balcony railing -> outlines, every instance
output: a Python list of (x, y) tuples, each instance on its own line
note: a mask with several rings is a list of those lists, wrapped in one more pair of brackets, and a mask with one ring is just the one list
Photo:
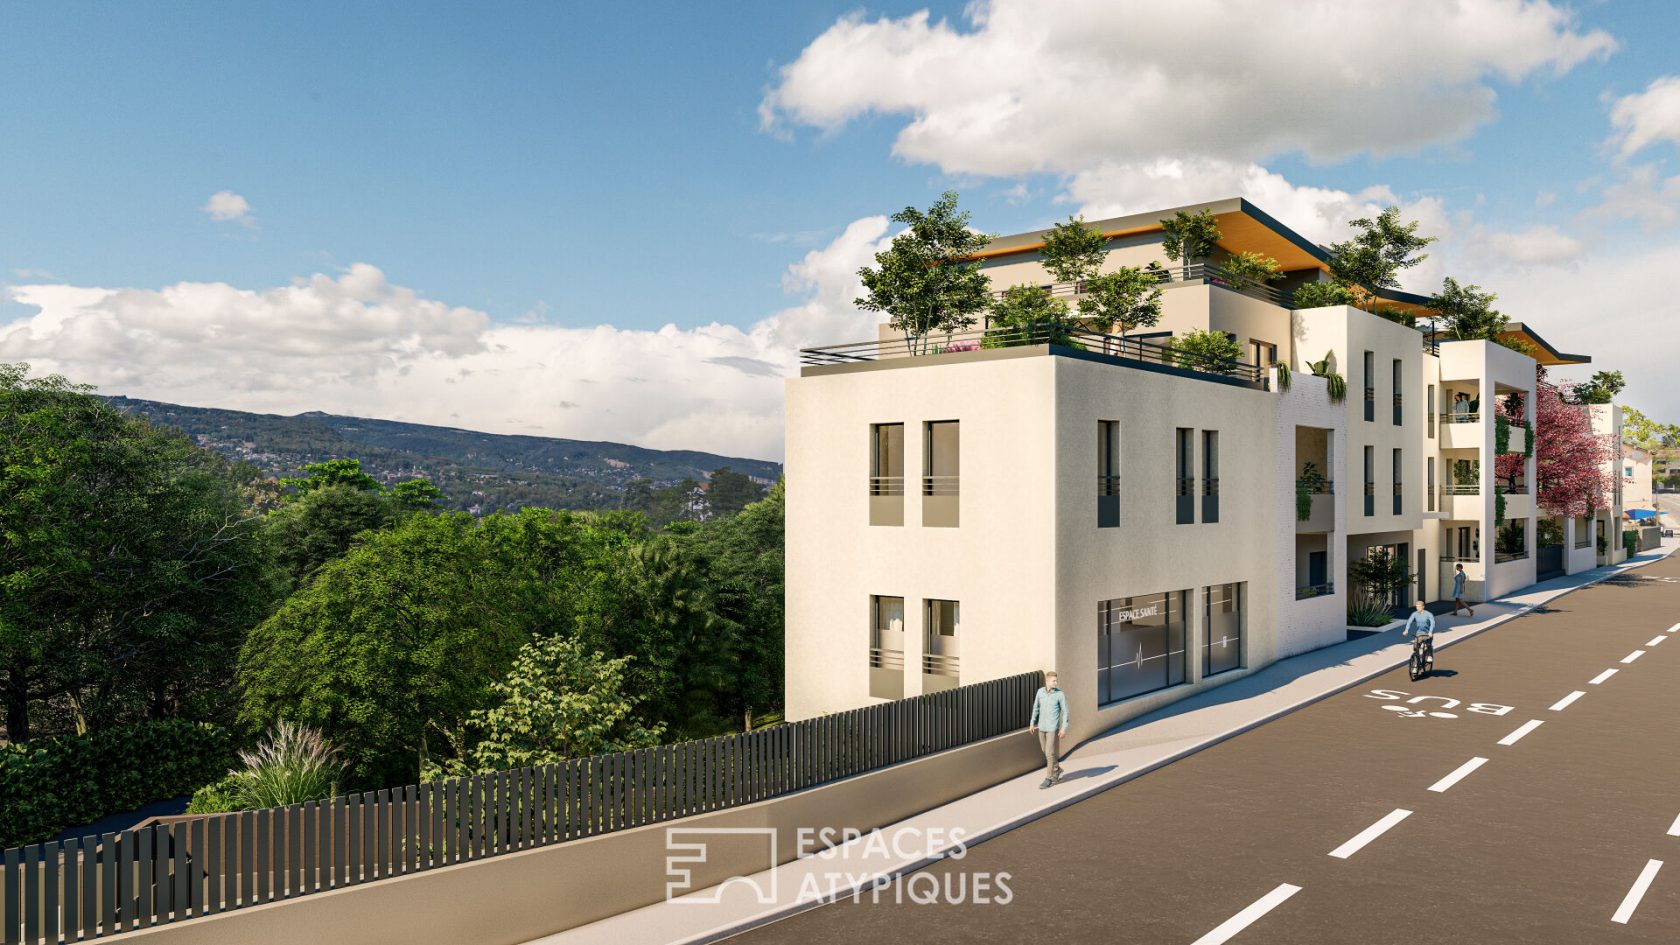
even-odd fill
[(1454, 412), (1447, 412), (1440, 415), (1441, 422), (1446, 424), (1467, 423), (1475, 423), (1480, 422), (1480, 416), (1478, 412), (1466, 412), (1462, 413)]
[(985, 329), (979, 338), (946, 335), (944, 344), (931, 337), (869, 341), (805, 349), (801, 350), (801, 362), (805, 367), (861, 363), (896, 358), (928, 356), (959, 351), (1043, 345), (1053, 345), (1118, 359), (1167, 366), (1232, 380), (1264, 389), (1268, 375), (1261, 366), (1240, 360), (1213, 358), (1165, 345), (1132, 337), (1106, 334), (1063, 325), (1042, 323), (1022, 327)]
[(874, 496), (904, 496), (904, 476), (870, 476), (869, 481), (869, 495)]
[(871, 668), (888, 669), (902, 669), (904, 665), (904, 658), (901, 650), (872, 647), (869, 652), (869, 664)]
[(1334, 585), (1332, 581), (1328, 583), (1297, 587), (1296, 592), (1296, 600), (1302, 600), (1334, 594)]
[(1097, 480), (1098, 497), (1110, 497), (1120, 495), (1120, 475), (1098, 475)]
[(1528, 487), (1526, 483), (1519, 483), (1515, 485), (1499, 484), (1496, 488), (1496, 493), (1510, 495), (1526, 495), (1528, 492)]
[(1504, 563), (1526, 559), (1530, 556), (1527, 550), (1519, 551), (1496, 551), (1494, 557), (1495, 563)]
[(955, 496), (959, 494), (959, 476), (922, 476), (922, 495), (927, 496)]
[(959, 657), (935, 654), (923, 654), (923, 670), (924, 674), (955, 677), (959, 676)]
[(1215, 477), (1211, 477), (1203, 480), (1203, 496), (1215, 496), (1219, 495), (1219, 478)]
[[(1143, 270), (1154, 275), (1160, 284), (1205, 282), (1260, 299), (1279, 306), (1287, 304), (1283, 294), (1272, 286), (1234, 277), (1218, 264), (1199, 262)], [(1081, 281), (1043, 284), (1042, 288), (1053, 297), (1075, 298), (1086, 293), (1089, 283)], [(1001, 297), (1005, 290), (993, 290), (993, 297)]]
[(1441, 486), (1441, 495), (1446, 496), (1462, 495), (1469, 496), (1481, 495), (1481, 487), (1479, 483), (1460, 483)]

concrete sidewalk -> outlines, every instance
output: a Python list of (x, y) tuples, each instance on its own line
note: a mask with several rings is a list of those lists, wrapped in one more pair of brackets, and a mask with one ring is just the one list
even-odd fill
[[(710, 942), (882, 884), (958, 851), (957, 842), (970, 847), (1407, 663), (1411, 645), (1398, 636), (1398, 622), (1373, 635), (1284, 660), (1253, 675), (1186, 699), (1079, 744), (1063, 761), (1066, 779), (1053, 789), (1039, 790), (1040, 772), (1022, 776), (884, 828), (876, 836), (846, 844), (827, 854), (802, 858), (762, 874), (633, 911), (537, 940), (530, 945), (607, 945)], [(1495, 601), (1476, 605), (1476, 617), (1438, 617), (1437, 649), (1447, 648), (1579, 588), (1665, 557), (1680, 545), (1670, 541), (1623, 564), (1547, 581)]]

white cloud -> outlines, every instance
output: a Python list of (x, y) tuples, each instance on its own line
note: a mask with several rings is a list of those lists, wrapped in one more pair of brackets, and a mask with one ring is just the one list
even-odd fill
[(783, 285), (805, 299), (746, 328), (715, 324), (685, 330), (669, 325), (655, 331), (517, 323), (494, 325), (482, 311), (447, 305), (391, 283), (372, 265), (356, 264), (335, 277), (319, 274), (284, 287), (253, 291), (218, 283), (183, 283), (156, 290), (37, 284), (10, 287), (10, 299), (38, 311), (0, 327), (0, 361), (29, 361), (37, 372), (58, 372), (114, 393), (188, 404), (283, 413), (313, 410), (460, 426), (489, 431), (597, 439), (769, 458), (781, 457), (782, 378), (795, 371), (798, 347), (872, 338), (877, 317), (857, 311), (850, 302), (862, 292), (856, 273), (884, 243), (888, 220), (873, 216), (850, 224), (840, 236), (788, 268)]
[(1562, 74), (1584, 60), (1607, 56), (1616, 44), (1604, 31), (1579, 29), (1570, 13), (1543, 0), (1321, 0), (1292, 8), (1286, 16), (1270, 5), (1187, 0), (1118, 4), (1103, 0), (1043, 4), (1025, 0), (976, 0), (963, 28), (921, 12), (899, 19), (845, 15), (784, 68), (759, 108), (765, 126), (806, 125), (830, 131), (871, 113), (908, 117), (893, 147), (898, 156), (953, 172), (1001, 176), (1034, 172), (1079, 173), (1109, 162), (1124, 164), (1180, 154), (1243, 163), (1298, 152), (1316, 160), (1404, 153), (1461, 139), (1495, 115), (1495, 82), (1514, 83), (1539, 74)]
[(1643, 92), (1627, 95), (1615, 101), (1609, 115), (1614, 132), (1607, 143), (1615, 149), (1619, 157), (1626, 157), (1660, 141), (1680, 142), (1680, 76), (1664, 76), (1653, 80)]
[(1479, 236), (1488, 253), (1495, 259), (1517, 266), (1566, 262), (1579, 256), (1585, 247), (1581, 241), (1565, 234), (1552, 225), (1538, 225), (1519, 232), (1487, 232)]
[(1583, 219), (1598, 222), (1612, 222), (1625, 219), (1638, 221), (1648, 232), (1666, 228), (1680, 221), (1680, 176), (1663, 177), (1654, 164), (1623, 166), (1616, 180), (1603, 187), (1600, 202), (1583, 213)]
[(254, 225), (255, 220), (251, 213), (251, 208), (246, 198), (227, 189), (213, 194), (201, 209), (216, 222), (236, 222), (249, 226)]

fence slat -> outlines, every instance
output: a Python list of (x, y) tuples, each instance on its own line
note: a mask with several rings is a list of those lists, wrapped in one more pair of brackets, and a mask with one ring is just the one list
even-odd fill
[(24, 906), (23, 915), (24, 937), (27, 942), (36, 942), (41, 934), (41, 920), (40, 905), (42, 897), (41, 890), (41, 844), (31, 844), (24, 848), (22, 893)]

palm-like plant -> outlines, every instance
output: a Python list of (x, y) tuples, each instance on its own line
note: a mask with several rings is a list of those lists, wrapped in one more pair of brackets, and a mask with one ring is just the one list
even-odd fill
[(233, 793), (241, 810), (283, 806), (330, 797), (336, 793), (337, 782), (345, 766), (337, 751), (318, 730), (302, 725), (283, 721), (277, 724), (265, 740), (252, 750), (238, 753), (246, 768), (231, 773)]

